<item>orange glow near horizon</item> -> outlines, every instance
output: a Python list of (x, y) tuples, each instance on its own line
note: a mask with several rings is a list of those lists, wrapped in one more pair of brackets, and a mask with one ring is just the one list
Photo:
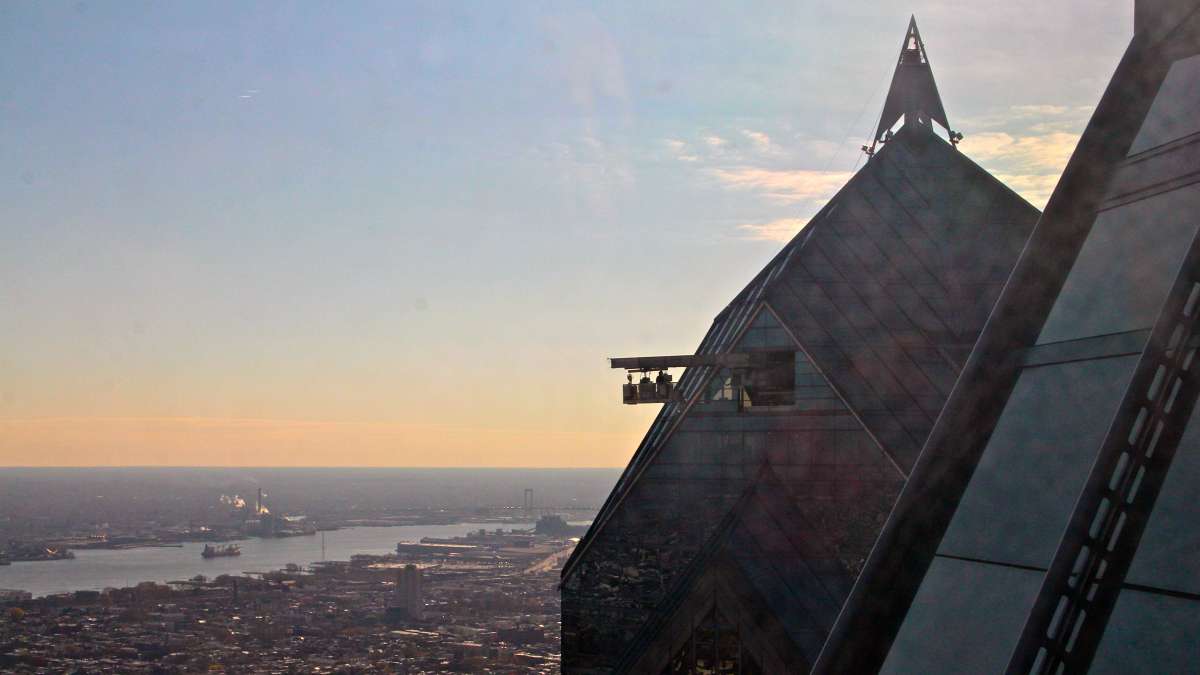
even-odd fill
[(694, 353), (715, 318), (858, 169), (909, 16), (917, 13), (950, 120), (967, 135), (958, 149), (1040, 207), (1051, 192), (1128, 40), (1133, 3), (1002, 3), (970, 9), (922, 0), (897, 12), (869, 3), (712, 4), (664, 22), (663, 9), (640, 2), (571, 7), (522, 3), (297, 3), (282, 11), (272, 3), (152, 3), (135, 10), (109, 3), (5, 3), (0, 24), (0, 140), (6, 171), (0, 182), (0, 466), (197, 466), (624, 467), (660, 408), (620, 404), (624, 373), (611, 371), (605, 357)]
[(624, 465), (644, 430), (640, 427), (624, 431), (599, 432), (532, 429), (472, 428), (406, 424), (223, 418), (124, 418), (41, 418), (0, 420), (0, 466), (307, 466), (311, 467), (360, 466), (448, 467), (610, 467)]

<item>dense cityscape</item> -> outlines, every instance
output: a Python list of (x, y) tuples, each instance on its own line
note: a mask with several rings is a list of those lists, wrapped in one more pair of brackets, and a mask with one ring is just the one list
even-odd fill
[[(277, 502), (253, 489), (248, 499), (207, 487), (206, 507), (181, 522), (162, 515), (166, 508), (149, 508), (160, 517), (97, 525), (76, 519), (71, 527), (8, 521), (11, 536), (0, 547), (6, 564), (34, 566), (45, 574), (71, 576), (94, 549), (108, 549), (118, 556), (203, 541), (203, 558), (239, 560), (243, 548), (254, 543), (303, 537), (315, 547), (344, 529), (388, 533), (447, 523), (480, 522), (488, 524), (463, 535), (397, 541), (388, 554), (363, 554), (288, 564), (277, 570), (201, 575), (169, 580), (146, 580), (119, 588), (89, 589), (37, 595), (21, 588), (0, 588), (0, 671), (24, 673), (291, 673), (560, 672), (558, 572), (586, 528), (586, 509), (568, 507), (560, 514), (539, 504), (541, 491), (556, 499), (554, 488), (532, 480), (539, 487), (515, 490), (511, 505), (479, 505), (490, 493), (480, 488), (470, 500), (455, 490), (434, 508), (412, 506), (416, 496), (390, 499), (363, 489), (351, 509), (320, 508), (321, 492), (302, 480), (311, 497), (281, 497)], [(142, 500), (156, 504), (174, 497), (147, 489)], [(608, 474), (594, 487), (574, 491), (585, 496), (602, 490)], [(298, 510), (302, 504), (323, 514), (319, 521)], [(269, 475), (285, 489), (294, 477)]]
[(571, 530), (560, 517), (543, 517), (534, 533), (499, 530), (451, 540), (399, 545), (395, 556), (355, 556), (349, 561), (317, 563), (309, 571), (295, 567), (255, 577), (203, 577), (167, 584), (145, 582), (131, 588), (73, 592), (34, 599), (22, 591), (0, 591), (7, 615), (0, 631), (0, 667), (14, 672), (163, 673), (218, 671), (237, 673), (461, 672), (558, 673), (559, 630), (558, 571), (575, 542), (563, 535)]

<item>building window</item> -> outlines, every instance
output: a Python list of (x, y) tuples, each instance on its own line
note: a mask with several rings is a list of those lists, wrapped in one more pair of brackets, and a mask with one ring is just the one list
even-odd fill
[(758, 362), (755, 367), (748, 369), (743, 379), (746, 407), (773, 407), (794, 405), (796, 380), (795, 363), (795, 352), (768, 352), (755, 355)]

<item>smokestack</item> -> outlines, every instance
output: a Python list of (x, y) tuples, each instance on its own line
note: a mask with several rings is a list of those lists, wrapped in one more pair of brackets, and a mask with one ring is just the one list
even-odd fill
[(262, 511), (262, 490), (260, 486), (257, 491), (256, 510), (256, 516), (261, 515)]

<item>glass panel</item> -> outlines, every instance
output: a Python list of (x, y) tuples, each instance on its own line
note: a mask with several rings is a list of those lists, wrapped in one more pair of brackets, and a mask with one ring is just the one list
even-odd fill
[(781, 349), (790, 350), (795, 348), (795, 344), (769, 311), (763, 308), (756, 316), (750, 327), (745, 331), (738, 345), (739, 350), (750, 351), (760, 349), (777, 350)]
[(796, 389), (796, 399), (801, 403), (801, 407), (806, 409), (812, 406), (804, 405), (804, 401), (823, 400), (836, 401), (840, 407), (840, 400), (835, 393), (824, 376), (820, 374), (816, 368), (805, 356), (801, 351), (796, 353), (794, 382)]
[(732, 404), (723, 406), (722, 409), (736, 410), (741, 388), (740, 378), (732, 373), (727, 369), (720, 369), (709, 381), (705, 394), (701, 400), (702, 404)]
[(898, 674), (933, 673), (1003, 673), (1041, 584), (1043, 573), (1016, 568), (935, 557), (892, 646), (881, 672)]
[(1028, 565), (1043, 568), (1048, 567), (1074, 505), (1119, 402), (1138, 357), (1130, 356), (1028, 368), (1021, 374), (938, 550), (943, 554)]
[(1200, 54), (1180, 60), (1172, 64), (1131, 147), (1130, 154), (1135, 154), (1200, 131), (1200, 115), (1196, 115), (1200, 107)]
[(1191, 417), (1154, 508), (1127, 577), (1126, 582), (1178, 591), (1200, 594), (1200, 501), (1196, 497), (1196, 488), (1200, 483), (1200, 408), (1196, 408)]
[(1194, 600), (1124, 589), (1120, 594), (1089, 672), (1095, 674), (1160, 673), (1195, 673), (1200, 665), (1200, 643), (1195, 639), (1200, 633), (1200, 604)]
[(1102, 212), (1098, 216), (1038, 339), (1039, 344), (1147, 328), (1151, 326), (1158, 313), (1200, 221), (1200, 186), (1192, 185)]

